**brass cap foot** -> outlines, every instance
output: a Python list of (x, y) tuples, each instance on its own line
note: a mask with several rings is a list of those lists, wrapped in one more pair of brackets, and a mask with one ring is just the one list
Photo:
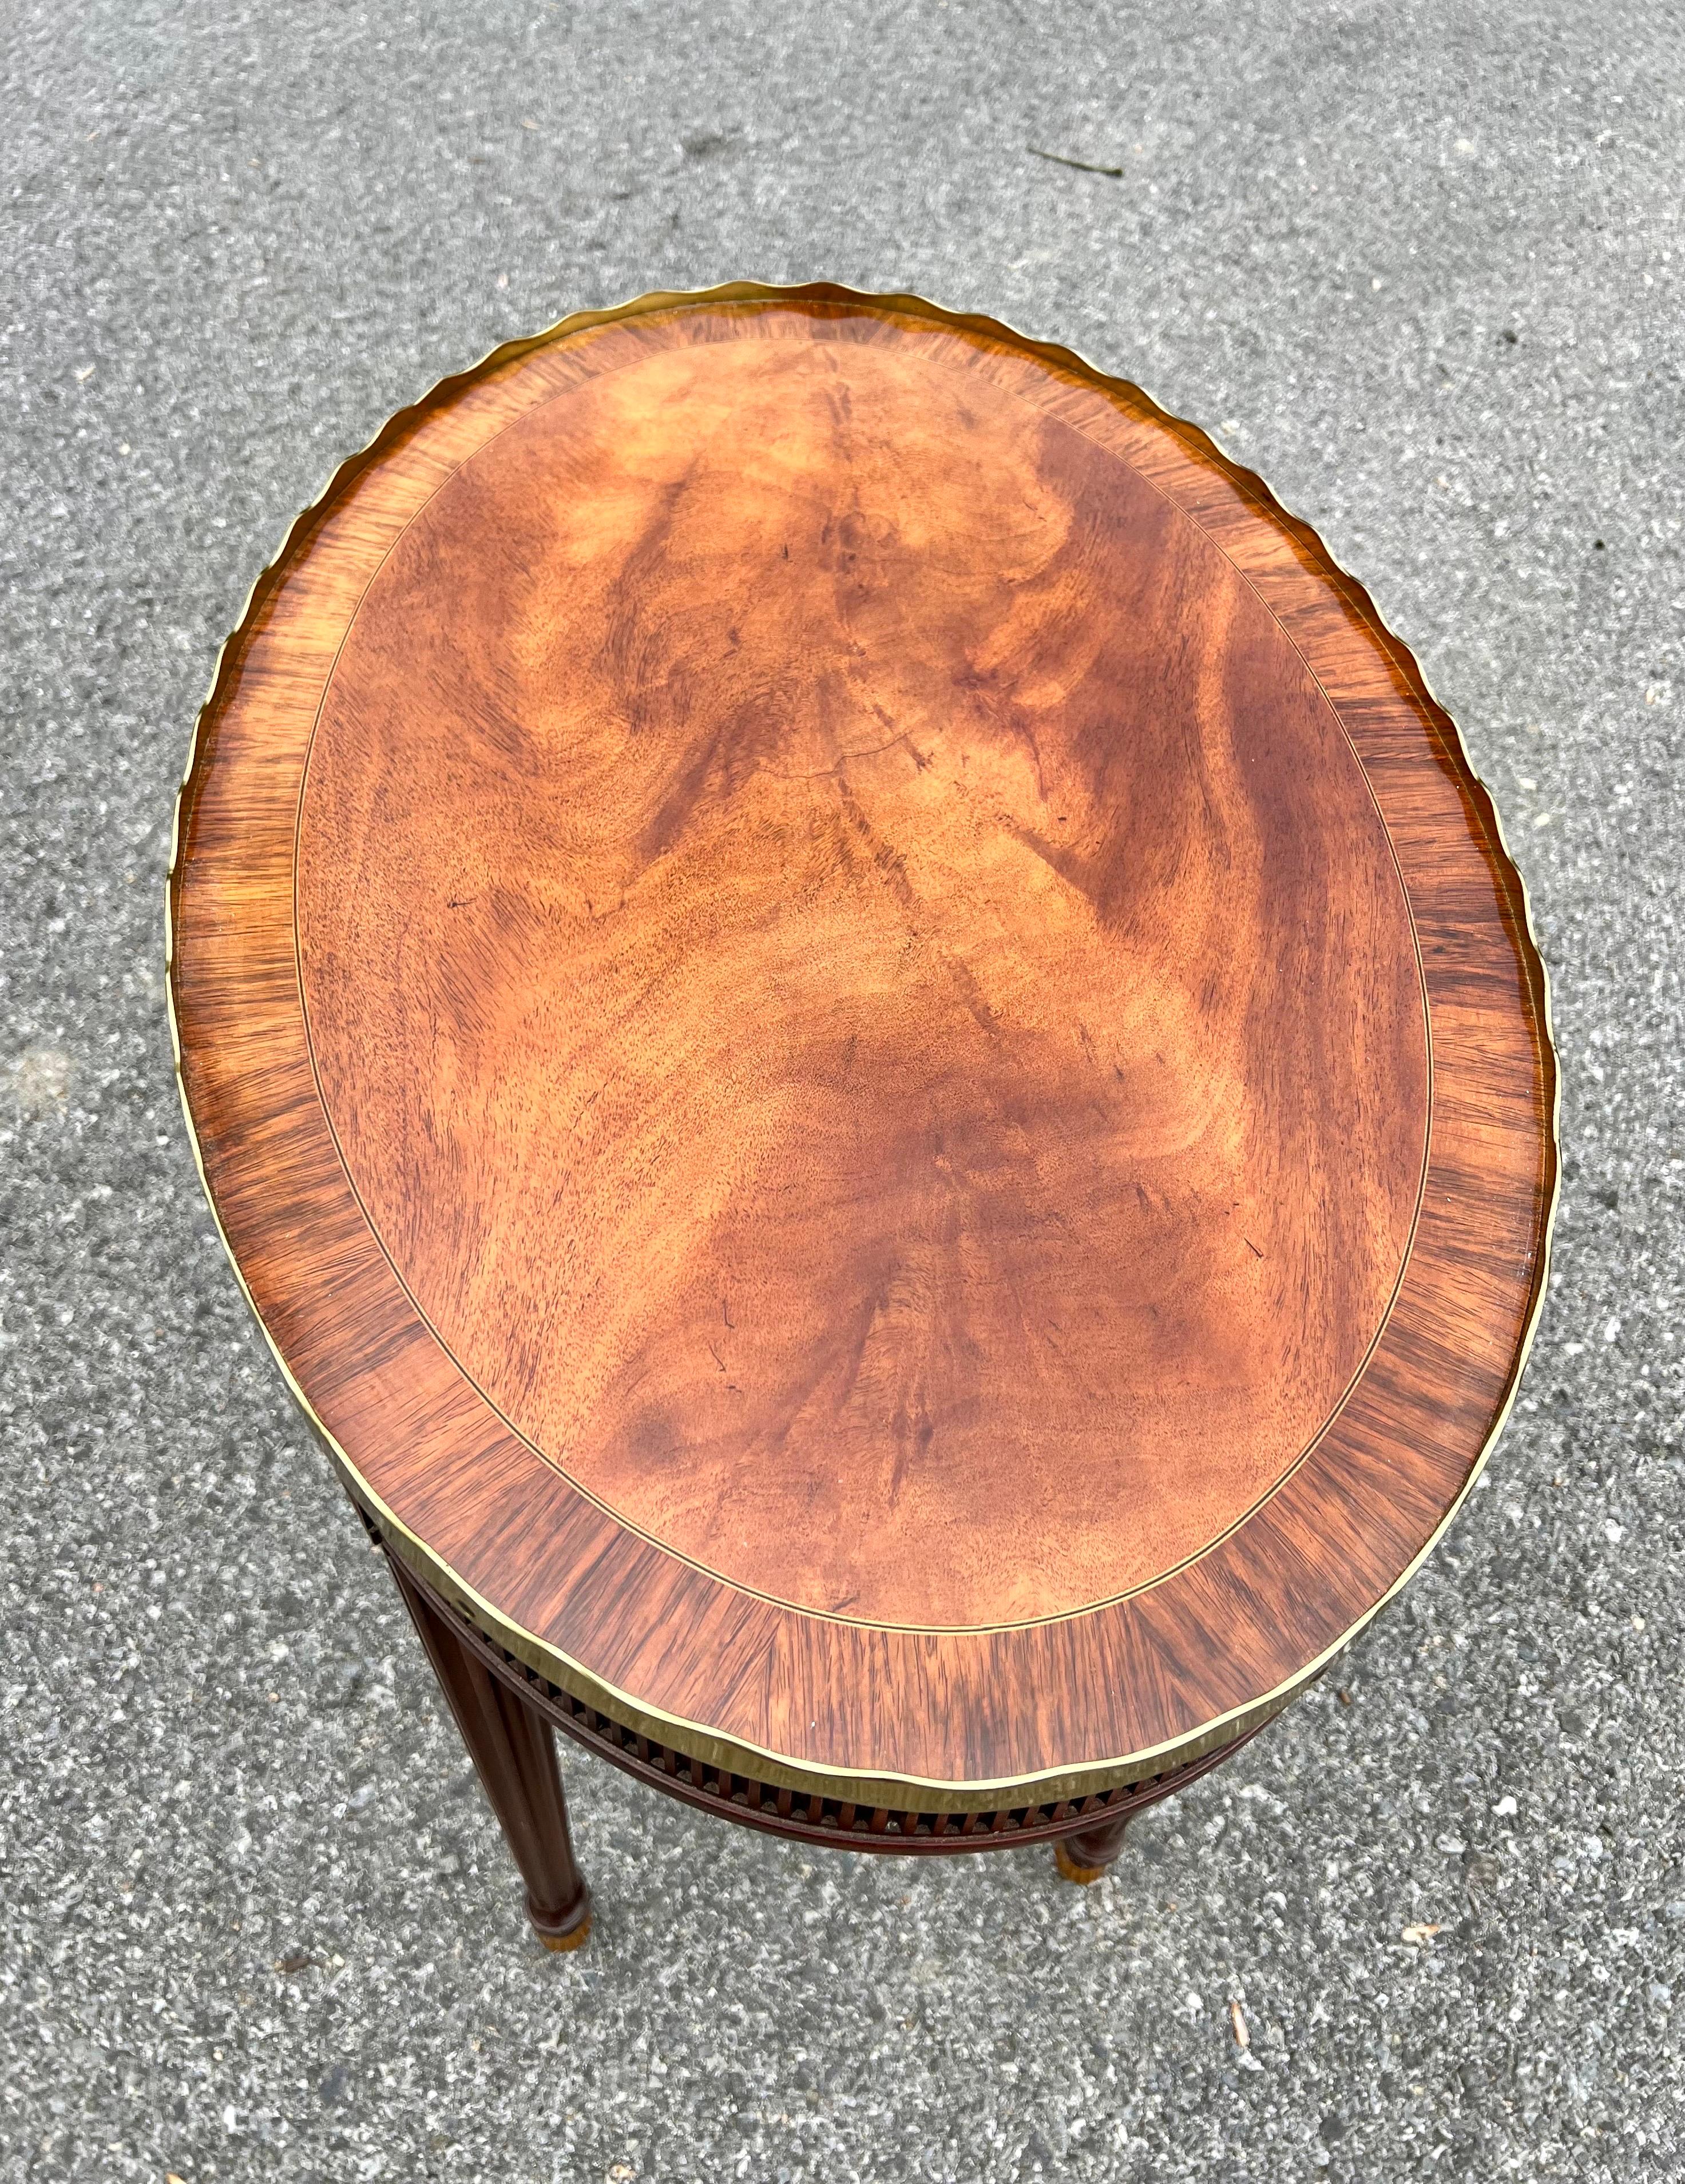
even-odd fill
[(1062, 1877), (1075, 1884), (1086, 1886), (1096, 1883), (1102, 1880), (1111, 1869), (1110, 1865), (1090, 1866), (1077, 1863), (1068, 1850), (1065, 1841), (1062, 1840), (1055, 1841), (1054, 1852), (1057, 1869)]
[(535, 1928), (538, 1938), (546, 1949), (553, 1953), (570, 1953), (583, 1947), (589, 1936), (592, 1922), (589, 1910), (583, 1921), (575, 1928), (566, 1933), (554, 1934)]
[(553, 1953), (570, 1953), (583, 1947), (590, 1935), (593, 1909), (589, 1892), (583, 1893), (570, 1911), (558, 1918), (554, 1915), (547, 1918), (538, 1911), (528, 1897), (527, 1908), (533, 1930), (545, 1948)]

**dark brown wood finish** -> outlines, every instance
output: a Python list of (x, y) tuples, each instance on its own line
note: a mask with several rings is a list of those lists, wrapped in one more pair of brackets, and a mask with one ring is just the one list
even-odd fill
[(604, 1717), (755, 1776), (887, 1808), (979, 1808), (1002, 1786), (1083, 1795), (1223, 1743), (1306, 1677), (1402, 1582), (1463, 1494), (1510, 1400), (1540, 1290), (1556, 1162), (1543, 974), (1487, 798), (1408, 655), (1314, 538), (1198, 433), (1067, 355), (911, 300), (740, 287), (573, 321), (445, 385), (343, 471), (259, 588), (200, 723), (172, 873), (172, 994), (187, 1104), (229, 1248), (287, 1373), (383, 1536), (513, 1655)]
[(466, 1642), (460, 1624), (444, 1604), (396, 1558), (388, 1557), (400, 1591), (524, 1882), (529, 1920), (547, 1949), (565, 1953), (583, 1946), (591, 1930), (591, 1897), (574, 1858), (566, 1803), (550, 1723), (508, 1680), (495, 1674), (479, 1651)]

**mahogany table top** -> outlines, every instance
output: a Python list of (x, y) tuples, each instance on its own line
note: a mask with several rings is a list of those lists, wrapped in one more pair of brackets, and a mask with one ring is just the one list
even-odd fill
[(185, 1098), (215, 1212), (265, 1333), (357, 1497), (399, 1549), (533, 1666), (630, 1724), (670, 1724), (796, 1781), (1099, 1785), (1230, 1733), (1303, 1680), (1403, 1581), (1459, 1502), (1507, 1409), (1541, 1292), (1556, 1156), (1543, 975), (1489, 800), (1409, 655), (1313, 536), (1199, 432), (1067, 354), (910, 299), (740, 287), (584, 316), (498, 353), (394, 421), (297, 526), (225, 653), (184, 788), (171, 884), (171, 989)]

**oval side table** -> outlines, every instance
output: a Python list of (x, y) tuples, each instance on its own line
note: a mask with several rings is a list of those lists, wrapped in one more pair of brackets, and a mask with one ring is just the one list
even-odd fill
[(201, 716), (171, 857), (170, 988), (185, 1104), (218, 1223), (280, 1365), (391, 1564), (526, 1881), (533, 1923), (551, 1947), (584, 1939), (590, 1898), (572, 1858), (552, 1726), (657, 1788), (729, 1819), (817, 1843), (935, 1854), (1049, 1840), (1072, 1880), (1103, 1872), (1132, 1814), (1215, 1763), (1277, 1712), (1409, 1576), (1464, 1496), (1510, 1403), (1542, 1292), (1557, 1166), (1544, 975), (1489, 799), (1409, 655), (1312, 534), (1201, 433), (1070, 354), (908, 298), (741, 285), (577, 316), (444, 384), (343, 468), (259, 582)]

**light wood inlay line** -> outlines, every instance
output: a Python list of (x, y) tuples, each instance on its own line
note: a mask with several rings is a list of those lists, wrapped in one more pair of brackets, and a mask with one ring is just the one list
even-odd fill
[(560, 1685), (821, 1777), (1029, 1784), (1187, 1745), (1292, 1687), (1398, 1585), (1456, 1505), (1506, 1409), (1540, 1294), (1556, 1157), (1543, 975), (1488, 799), (1408, 655), (1314, 538), (1195, 431), (1066, 354), (909, 299), (738, 287), (574, 321), (446, 384), (344, 471), (258, 592), (201, 722), (171, 874), (172, 989), (186, 1099), (220, 1222), (265, 1328), (354, 1485), (437, 1583)]

